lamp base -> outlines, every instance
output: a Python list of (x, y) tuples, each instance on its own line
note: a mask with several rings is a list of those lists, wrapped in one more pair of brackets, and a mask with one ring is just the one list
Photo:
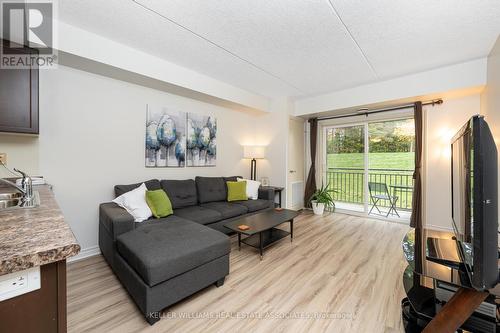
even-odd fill
[(251, 160), (251, 174), (250, 179), (252, 180), (256, 180), (256, 160), (255, 158)]

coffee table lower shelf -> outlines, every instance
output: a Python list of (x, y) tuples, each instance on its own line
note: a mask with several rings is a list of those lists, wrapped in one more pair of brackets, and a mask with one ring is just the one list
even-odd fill
[(276, 242), (292, 234), (291, 233), (282, 229), (274, 228), (269, 229), (242, 239), (241, 238), (241, 242), (247, 245), (255, 248), (260, 249), (261, 258), (263, 254), (262, 250), (270, 246)]

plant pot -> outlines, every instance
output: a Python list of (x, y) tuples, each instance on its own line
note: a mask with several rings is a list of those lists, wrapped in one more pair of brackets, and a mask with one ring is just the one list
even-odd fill
[(325, 204), (323, 203), (319, 203), (315, 201), (311, 201), (311, 206), (312, 204), (313, 211), (315, 215), (323, 215), (325, 207)]

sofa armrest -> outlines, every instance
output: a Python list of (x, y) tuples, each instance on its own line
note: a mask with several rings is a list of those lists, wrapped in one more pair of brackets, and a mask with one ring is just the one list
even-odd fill
[(99, 211), (99, 221), (115, 240), (117, 236), (126, 232), (130, 231), (134, 229), (134, 218), (123, 208), (112, 202), (100, 204)]
[(261, 199), (271, 201), (274, 203), (275, 197), (275, 191), (272, 189), (266, 188), (262, 188), (261, 186), (258, 191), (258, 198)]

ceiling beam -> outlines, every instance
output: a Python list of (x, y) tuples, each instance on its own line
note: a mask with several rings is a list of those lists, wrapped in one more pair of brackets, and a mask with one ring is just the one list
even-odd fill
[(422, 96), (445, 92), (460, 89), (486, 85), (486, 72), (487, 62), (486, 58), (483, 58), (475, 60), (409, 75), (343, 90), (333, 92), (316, 96), (296, 99), (294, 103), (294, 116), (302, 116), (338, 110), (370, 104), (396, 100), (418, 96)]
[(266, 97), (234, 86), (184, 67), (175, 64), (87, 31), (62, 22), (58, 22), (58, 42), (57, 49), (66, 55), (72, 55), (119, 69), (171, 85), (192, 91), (194, 96), (199, 94), (238, 104), (245, 108), (255, 109), (260, 111), (269, 112), (270, 99)]

